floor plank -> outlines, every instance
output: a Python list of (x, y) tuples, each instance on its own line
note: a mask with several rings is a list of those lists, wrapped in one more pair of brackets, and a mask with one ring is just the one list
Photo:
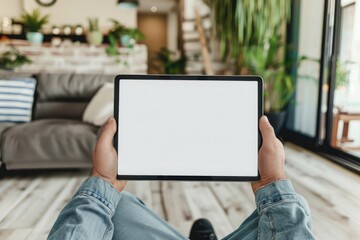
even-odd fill
[(184, 187), (186, 183), (180, 182), (163, 182), (162, 187), (163, 199), (164, 203), (164, 207), (168, 222), (178, 230), (182, 233), (187, 235), (190, 229), (191, 225), (193, 221), (193, 216), (191, 212), (190, 207), (185, 196)]
[(25, 229), (4, 229), (0, 230), (0, 239), (9, 240), (18, 240), (27, 239), (32, 230), (31, 228), (27, 228)]
[(78, 188), (81, 184), (83, 180), (82, 178), (79, 178), (72, 176), (66, 183), (63, 188), (59, 191), (57, 196), (53, 203), (49, 207), (46, 212), (42, 215), (41, 219), (35, 225), (33, 230), (27, 239), (28, 240), (46, 239), (46, 238), (50, 231), (52, 226), (63, 207), (73, 196), (74, 193)]
[[(214, 228), (218, 236), (221, 238), (227, 235), (234, 230), (230, 223), (223, 209), (215, 197), (212, 193), (208, 186), (200, 186), (202, 187), (190, 188), (185, 188), (185, 194), (186, 198), (189, 204), (190, 210), (192, 214), (192, 221), (201, 218), (206, 218), (210, 220), (214, 226)], [(189, 232), (189, 228), (185, 234)]]
[(295, 190), (305, 197), (309, 203), (312, 214), (314, 231), (316, 235), (319, 239), (355, 239), (360, 236), (360, 232), (357, 226), (360, 226), (360, 215), (353, 212), (360, 212), (360, 196), (358, 196), (358, 191), (354, 191), (359, 183), (358, 181), (352, 181), (358, 179), (359, 181), (359, 176), (353, 174), (326, 160), (319, 158), (314, 162), (314, 156), (311, 154), (302, 150), (296, 152), (295, 148), (287, 148), (286, 151), (288, 161), (286, 165), (287, 176), (292, 180)]
[(0, 198), (0, 227), (2, 226), (2, 222), (4, 218), (5, 218), (20, 204), (22, 204), (23, 200), (27, 198), (38, 185), (41, 184), (42, 180), (41, 178), (37, 177), (33, 179), (28, 178), (22, 179), (18, 179), (16, 182), (15, 180), (13, 186), (9, 186), (6, 190), (1, 193)]
[(48, 209), (52, 204), (58, 196), (58, 192), (62, 189), (68, 180), (68, 178), (56, 178), (50, 177), (48, 178), (39, 178), (38, 181), (42, 181), (38, 185), (29, 191), (25, 198), (21, 198), (21, 202), (16, 207), (12, 209), (11, 213), (6, 215), (4, 219), (0, 223), (0, 229), (17, 228), (25, 228), (34, 227), (36, 223), (40, 220), (42, 215), (45, 214)]
[[(305, 197), (309, 203), (313, 219), (313, 230), (317, 238), (329, 240), (336, 239), (357, 239), (360, 235), (360, 190), (360, 176), (353, 173), (325, 159), (292, 144), (286, 144), (286, 171), (297, 192)], [(139, 197), (154, 211), (166, 220), (183, 234), (187, 235), (194, 220), (201, 217), (205, 217), (211, 220), (219, 237), (222, 237), (238, 227), (255, 209), (254, 195), (248, 183), (210, 182), (178, 182), (137, 181), (128, 183), (126, 190), (133, 193)], [(72, 197), (82, 182), (88, 176), (88, 171), (66, 171), (68, 172), (50, 173), (10, 177), (0, 180), (0, 239), (7, 240), (11, 239), (22, 240), (45, 239), (62, 208)]]

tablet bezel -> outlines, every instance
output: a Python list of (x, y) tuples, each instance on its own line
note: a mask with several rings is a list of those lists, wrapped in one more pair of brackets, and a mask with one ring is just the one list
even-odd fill
[[(190, 80), (205, 81), (256, 81), (258, 84), (258, 121), (263, 114), (263, 79), (259, 76), (217, 76), (195, 75), (116, 75), (114, 83), (114, 117), (118, 127), (119, 103), (119, 86), (121, 80), (182, 80), (186, 81)], [(256, 181), (260, 179), (259, 171), (257, 176), (191, 176), (158, 175), (119, 175), (117, 171), (117, 179), (122, 180), (176, 180), (183, 181)], [(116, 132), (113, 143), (117, 153), (118, 151), (118, 131)], [(258, 149), (260, 149), (262, 142), (261, 135), (258, 129)]]

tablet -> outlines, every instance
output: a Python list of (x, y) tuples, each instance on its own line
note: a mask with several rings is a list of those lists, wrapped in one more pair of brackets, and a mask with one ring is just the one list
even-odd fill
[(115, 78), (115, 91), (114, 114), (117, 124), (117, 132), (114, 139), (114, 144), (118, 154), (118, 179), (133, 180), (184, 180), (225, 181), (253, 181), (259, 179), (258, 168), (258, 152), (261, 142), (258, 126), (259, 119), (263, 113), (263, 83), (261, 77), (255, 76), (202, 76), (180, 75), (120, 75)]

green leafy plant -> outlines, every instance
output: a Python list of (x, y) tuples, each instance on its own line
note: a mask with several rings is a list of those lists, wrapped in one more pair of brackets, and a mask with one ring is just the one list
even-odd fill
[(112, 35), (118, 39), (119, 39), (124, 35), (128, 35), (129, 37), (133, 39), (137, 42), (144, 40), (145, 37), (144, 36), (137, 28), (128, 28), (126, 27), (118, 21), (114, 19), (110, 19), (110, 20), (113, 24), (113, 26), (109, 33), (109, 35)]
[(125, 34), (129, 35), (129, 36), (137, 42), (144, 40), (145, 36), (136, 28), (128, 28), (127, 30), (126, 28)]
[(348, 69), (347, 70), (347, 65), (351, 62), (346, 62), (342, 63), (338, 60), (336, 63), (336, 75), (335, 86), (336, 88), (343, 87), (347, 87), (349, 84), (349, 73), (350, 73)]
[(106, 49), (106, 53), (110, 56), (115, 56), (119, 55), (118, 48), (116, 40), (117, 39), (113, 36), (115, 35), (110, 34), (108, 37), (109, 41), (109, 45)]
[(243, 58), (243, 48), (255, 45), (256, 46), (264, 46), (272, 36), (278, 34), (280, 29), (286, 21), (290, 20), (290, 13), (291, 1), (287, 0), (224, 0), (220, 1), (216, 0), (206, 0), (211, 10), (215, 32), (220, 41), (220, 49), (222, 54), (225, 58), (229, 57), (235, 60), (237, 64), (241, 66)]
[(265, 48), (258, 46), (252, 46), (244, 49), (244, 61), (248, 68), (250, 74), (260, 75), (264, 81), (265, 97), (264, 95), (265, 107), (265, 112), (281, 112), (291, 99), (295, 88), (293, 78), (286, 71), (286, 67), (292, 64), (291, 62), (286, 62), (278, 59), (277, 54), (280, 48), (284, 47), (280, 40), (280, 36), (276, 35), (269, 40), (269, 47)]
[(176, 58), (176, 54), (173, 52), (166, 48), (161, 48), (161, 49), (157, 54), (157, 60), (161, 63), (161, 67), (162, 71), (166, 74), (185, 74), (185, 70), (187, 59), (185, 56), (181, 56), (178, 58)]
[[(350, 82), (349, 76), (350, 72), (348, 68), (348, 65), (354, 63), (350, 61), (346, 61), (342, 63), (338, 60), (336, 62), (336, 67), (335, 84), (335, 88), (343, 87), (347, 87), (349, 84), (349, 80)], [(320, 65), (321, 63), (320, 59), (307, 57), (308, 56), (302, 56), (300, 59), (299, 63), (305, 61), (309, 61), (317, 64)], [(318, 81), (318, 78), (314, 78), (314, 77), (310, 75), (298, 74), (298, 78), (311, 80)]]
[(0, 68), (12, 70), (25, 64), (31, 63), (32, 61), (25, 55), (19, 52), (16, 48), (13, 48), (9, 51), (7, 51), (3, 53), (0, 57)]
[(127, 28), (122, 24), (118, 21), (114, 19), (110, 19), (110, 21), (111, 21), (113, 25), (109, 33), (109, 35), (112, 35), (117, 38), (121, 37), (125, 32)]
[(265, 85), (265, 112), (275, 112), (282, 111), (289, 102), (294, 91), (294, 85), (293, 80), (289, 74), (287, 74), (286, 69), (291, 63), (285, 61), (285, 57), (286, 45), (279, 41), (286, 35), (286, 22), (290, 20), (291, 1), (287, 0), (225, 0), (221, 1), (215, 0), (206, 0), (211, 10), (214, 30), (220, 42), (220, 50), (222, 55), (225, 60), (230, 60), (236, 64), (236, 74), (255, 74), (263, 77)]
[(28, 32), (40, 32), (43, 26), (49, 22), (50, 15), (46, 15), (42, 16), (40, 10), (38, 9), (36, 9), (29, 13), (27, 12), (26, 12), (22, 14), (20, 22), (22, 23), (25, 31)]
[(90, 18), (88, 19), (89, 27), (89, 31), (92, 32), (99, 32), (99, 23), (98, 18)]

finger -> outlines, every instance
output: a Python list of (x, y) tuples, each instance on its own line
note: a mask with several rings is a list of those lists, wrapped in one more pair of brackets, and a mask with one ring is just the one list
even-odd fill
[(100, 146), (106, 147), (107, 146), (112, 146), (112, 144), (113, 138), (116, 132), (116, 122), (114, 118), (112, 117), (110, 117), (103, 127), (97, 144)]
[(260, 119), (259, 125), (260, 131), (263, 139), (263, 143), (265, 144), (274, 141), (274, 139), (276, 139), (275, 133), (273, 128), (270, 123), (267, 117), (266, 116), (262, 116)]

